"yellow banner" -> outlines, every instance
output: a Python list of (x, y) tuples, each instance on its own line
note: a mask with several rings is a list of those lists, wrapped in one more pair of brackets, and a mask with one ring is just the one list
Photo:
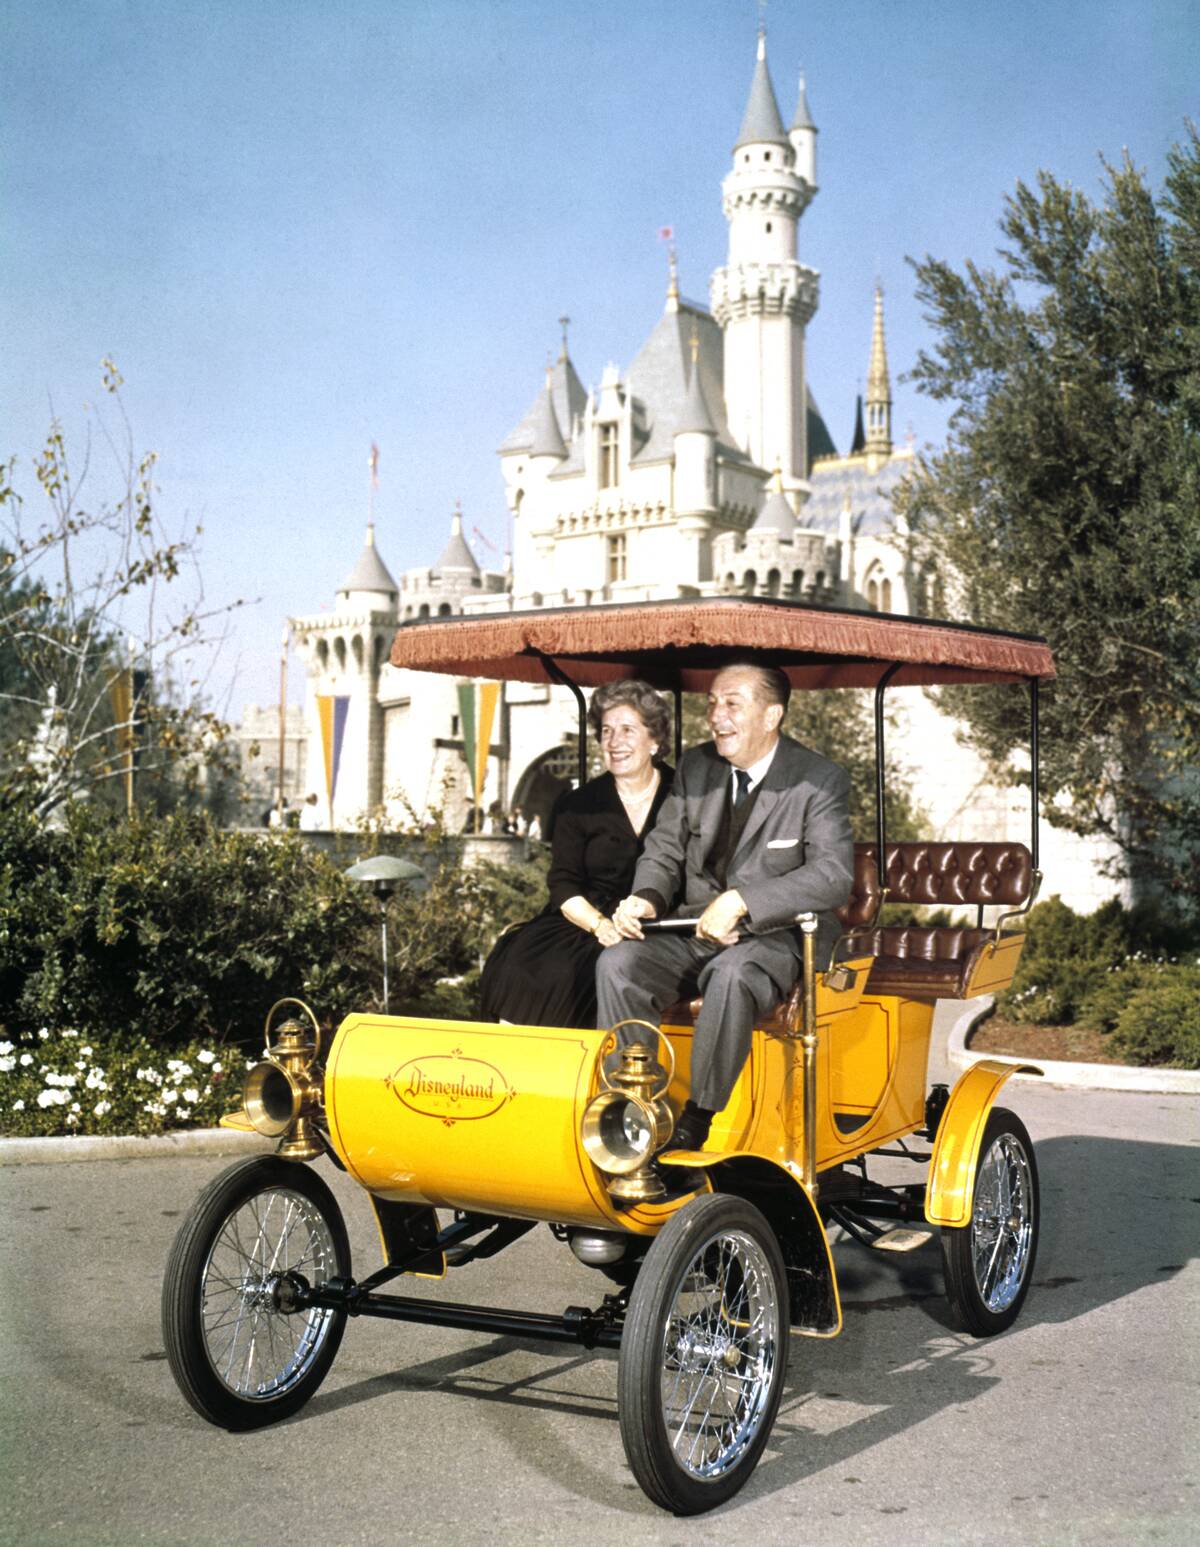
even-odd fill
[(500, 691), (500, 683), (487, 681), (479, 686), (476, 749), (476, 765), (474, 770), (475, 788), (474, 794), (476, 807), (481, 807), (488, 767), (491, 737)]

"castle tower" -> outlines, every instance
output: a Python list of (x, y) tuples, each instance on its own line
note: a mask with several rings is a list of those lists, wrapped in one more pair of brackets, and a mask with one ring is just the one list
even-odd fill
[(865, 450), (873, 466), (878, 466), (891, 456), (893, 446), (891, 424), (892, 401), (884, 332), (882, 287), (876, 285), (873, 333), (866, 396), (867, 428)]
[[(397, 623), (399, 588), (377, 550), (373, 522), (368, 524), (364, 546), (348, 577), (338, 589), (333, 612), (291, 620), (293, 634), (308, 673), (306, 712), (307, 762), (304, 793), (318, 793), (321, 821), (330, 827), (343, 827), (378, 807), (382, 794), (383, 758), (382, 719), (378, 696), (379, 676)], [(331, 809), (326, 790), (325, 742), (336, 755), (336, 783)]]
[(805, 495), (808, 466), (805, 371), (805, 329), (818, 304), (818, 273), (796, 261), (798, 220), (816, 191), (815, 129), (803, 93), (790, 137), (783, 125), (767, 66), (764, 33), (760, 31), (755, 72), (729, 175), (723, 180), (723, 209), (729, 225), (728, 263), (714, 272), (710, 287), (712, 313), (724, 331), (724, 384), (728, 423), (735, 442), (761, 467), (781, 466), (783, 489), (795, 505)]

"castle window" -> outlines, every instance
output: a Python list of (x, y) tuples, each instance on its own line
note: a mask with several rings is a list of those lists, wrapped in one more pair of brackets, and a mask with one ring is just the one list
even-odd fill
[(766, 233), (771, 235), (772, 229), (772, 222), (768, 221), (765, 226)]
[(771, 152), (767, 150), (764, 154), (764, 161), (769, 163), (771, 160)]
[(598, 487), (603, 488), (616, 487), (619, 481), (618, 440), (618, 425), (614, 422), (600, 424), (599, 431)]
[(802, 596), (804, 587), (804, 570), (797, 570), (793, 572), (791, 583), (791, 593), (794, 597), (798, 598)]
[(429, 603), (422, 603), (419, 608), (417, 615), (419, 619), (428, 619), (430, 615)]
[(781, 583), (781, 575), (779, 569), (770, 569), (767, 579), (767, 594), (771, 597), (777, 597), (780, 595)]
[(891, 612), (892, 608), (892, 585), (890, 579), (886, 578), (882, 581), (881, 588), (881, 606), (883, 611), (887, 612)]
[(607, 542), (607, 579), (609, 584), (624, 581), (627, 577), (627, 538), (625, 533), (609, 535)]
[(443, 617), (451, 615), (452, 609), (450, 602), (443, 602), (438, 609), (438, 615)]
[(756, 573), (753, 569), (749, 569), (744, 573), (743, 580), (743, 592), (747, 595), (753, 595), (757, 586), (757, 577)]

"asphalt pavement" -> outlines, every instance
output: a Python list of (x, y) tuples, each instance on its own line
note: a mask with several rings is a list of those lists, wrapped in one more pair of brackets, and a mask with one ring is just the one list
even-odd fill
[[(616, 1417), (616, 1355), (437, 1328), (352, 1320), (328, 1381), (300, 1416), (276, 1428), (238, 1437), (208, 1426), (182, 1402), (164, 1359), (158, 1305), (162, 1271), (174, 1232), (196, 1194), (229, 1160), (181, 1156), (0, 1168), (2, 1302), (0, 1543), (115, 1547), (138, 1543), (225, 1547), (295, 1541), (322, 1547), (396, 1543), (726, 1543), (897, 1547), (901, 1544), (1190, 1544), (1200, 1532), (1200, 1100), (1185, 1096), (1064, 1091), (1023, 1081), (1004, 1092), (1036, 1140), (1045, 1222), (1033, 1289), (1017, 1327), (1001, 1338), (980, 1342), (949, 1328), (935, 1242), (895, 1259), (843, 1242), (835, 1250), (846, 1319), (838, 1340), (793, 1339), (784, 1401), (768, 1450), (745, 1491), (715, 1515), (678, 1522), (649, 1504), (626, 1469)], [(605, 1285), (541, 1228), (497, 1257), (427, 1287), (431, 1295), (552, 1311), (598, 1300)], [(348, 1218), (357, 1273), (376, 1266), (379, 1248), (365, 1198), (322, 1161)]]

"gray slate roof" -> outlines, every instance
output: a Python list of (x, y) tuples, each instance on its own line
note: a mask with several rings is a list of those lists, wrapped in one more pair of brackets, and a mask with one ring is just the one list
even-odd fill
[(788, 500), (781, 490), (777, 489), (772, 491), (750, 530), (760, 533), (775, 533), (784, 538), (790, 539), (793, 535), (797, 524), (795, 516)]
[[(552, 369), (551, 393), (555, 414), (561, 433), (569, 437), (575, 417), (582, 416), (587, 400), (587, 395), (569, 358), (561, 356)], [(498, 451), (501, 455), (512, 452), (530, 451), (534, 442), (535, 424), (544, 395), (544, 389), (540, 389), (537, 396), (520, 422), (501, 444)]]
[(782, 120), (766, 63), (765, 52), (760, 39), (760, 47), (748, 102), (734, 151), (749, 143), (775, 143), (785, 145), (790, 144)]
[(798, 99), (794, 117), (791, 126), (791, 130), (804, 129), (816, 130), (816, 126), (812, 119), (807, 101), (805, 81), (803, 75), (800, 78)]
[(674, 456), (674, 436), (685, 423), (689, 384), (692, 330), (694, 326), (698, 342), (698, 381), (717, 436), (718, 453), (727, 460), (745, 462), (749, 460), (734, 444), (726, 423), (723, 384), (723, 342), (720, 328), (708, 312), (694, 303), (680, 300), (677, 311), (665, 310), (625, 376), (634, 394), (646, 406), (645, 432), (631, 459), (634, 465), (668, 459)]
[(692, 432), (716, 435), (716, 428), (703, 391), (702, 375), (697, 358), (696, 369), (689, 368), (687, 394), (676, 427), (676, 434)]
[(854, 533), (865, 536), (885, 535), (893, 529), (895, 519), (889, 495), (896, 485), (913, 467), (912, 457), (905, 455), (892, 458), (872, 473), (865, 458), (833, 459), (813, 465), (809, 478), (813, 493), (803, 508), (800, 520), (804, 528), (837, 533), (840, 517), (848, 497)]
[(380, 556), (370, 534), (349, 576), (339, 588), (341, 592), (374, 592), (396, 594), (397, 585)]
[(532, 442), (528, 451), (531, 456), (551, 455), (560, 459), (566, 456), (566, 447), (559, 426), (553, 403), (552, 383), (548, 382), (540, 397), (535, 413)]
[(806, 406), (807, 450), (810, 470), (815, 459), (827, 456), (837, 456), (837, 449), (810, 389), (806, 386)]
[(451, 535), (435, 568), (439, 572), (450, 570), (468, 571), (474, 574), (479, 574), (479, 567), (462, 534), (460, 517), (456, 515), (452, 522)]

